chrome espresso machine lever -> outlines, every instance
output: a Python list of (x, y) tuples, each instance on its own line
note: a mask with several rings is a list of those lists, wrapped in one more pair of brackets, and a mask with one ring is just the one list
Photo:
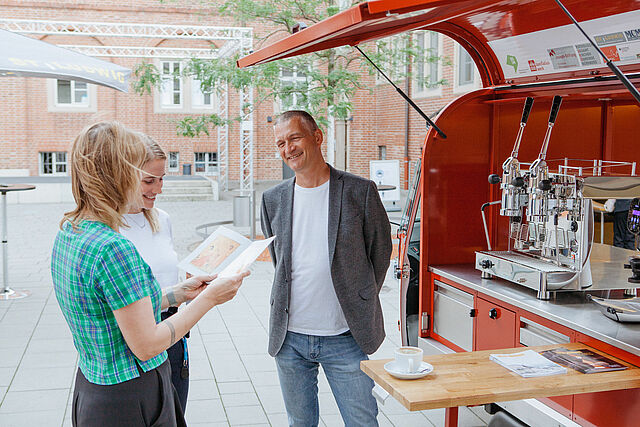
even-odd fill
[[(547, 150), (562, 100), (561, 96), (554, 96), (547, 127), (538, 157), (530, 165), (529, 170), (524, 170), (517, 157), (523, 133), (533, 100), (527, 99), (513, 151), (503, 164), (502, 177), (494, 174), (489, 177), (489, 182), (493, 184), (501, 183), (501, 200), (484, 204), (481, 210), (489, 250), (476, 252), (476, 268), (482, 272), (482, 278), (499, 277), (537, 291), (537, 298), (548, 299), (551, 292), (608, 289), (628, 289), (628, 282), (619, 260), (626, 260), (630, 255), (626, 250), (593, 242), (594, 228), (592, 198), (620, 198), (628, 188), (640, 189), (640, 178), (635, 176), (635, 163), (598, 160), (562, 159), (547, 160)], [(484, 208), (501, 202), (500, 215), (510, 218), (507, 236), (507, 250), (491, 250), (489, 234), (484, 217)], [(631, 166), (631, 175), (621, 176), (619, 168)], [(609, 170), (615, 169), (615, 173), (603, 177), (603, 169)]]
[(526, 205), (526, 193), (525, 180), (521, 173), (520, 166), (518, 159), (518, 154), (522, 138), (534, 100), (532, 97), (526, 97), (518, 132), (511, 155), (506, 159), (502, 165), (503, 172), (500, 187), (502, 191), (501, 209), (499, 214), (514, 218), (522, 218), (522, 208)]
[(549, 118), (547, 129), (538, 158), (531, 164), (529, 172), (528, 199), (527, 219), (529, 222), (534, 221), (539, 221), (546, 222), (547, 216), (547, 206), (545, 206), (548, 192), (551, 188), (549, 177), (549, 170), (546, 161), (546, 155), (552, 130), (563, 98), (558, 95), (554, 96)]

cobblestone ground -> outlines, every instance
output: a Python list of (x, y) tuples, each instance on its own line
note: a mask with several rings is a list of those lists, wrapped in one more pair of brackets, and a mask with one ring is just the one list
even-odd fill
[[(22, 300), (0, 301), (0, 425), (4, 427), (15, 426), (70, 426), (70, 405), (77, 358), (68, 329), (59, 309), (52, 288), (49, 268), (52, 245), (61, 215), (74, 206), (59, 204), (28, 204), (8, 206), (9, 242), (9, 283), (12, 288), (31, 290), (31, 296)], [(193, 330), (189, 343), (191, 362), (191, 377), (187, 419), (190, 426), (287, 425), (284, 404), (280, 393), (274, 360), (266, 353), (267, 341), (268, 299), (273, 272), (272, 264), (258, 261), (252, 268), (252, 273), (234, 300), (210, 311)], [(158, 205), (172, 216), (177, 251), (182, 259), (201, 239), (194, 231), (199, 224), (232, 219), (232, 202), (228, 196), (217, 202), (165, 202)], [(444, 425), (444, 410), (410, 413), (390, 396), (380, 408), (379, 422), (381, 426), (419, 426)], [(381, 295), (386, 322), (387, 338), (378, 352), (372, 358), (392, 357), (393, 350), (400, 342), (397, 325), (398, 313), (398, 295), (396, 283), (389, 274)], [(329, 426), (343, 425), (326, 379), (321, 375), (319, 386), (321, 425)], [(466, 409), (461, 412), (461, 426), (486, 426), (474, 412)]]

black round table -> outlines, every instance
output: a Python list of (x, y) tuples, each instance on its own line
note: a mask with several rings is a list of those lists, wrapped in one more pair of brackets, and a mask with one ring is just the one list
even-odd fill
[(15, 184), (0, 184), (0, 191), (2, 199), (1, 203), (2, 215), (2, 239), (1, 244), (2, 248), (3, 276), (3, 281), (0, 287), (0, 301), (18, 299), (26, 297), (30, 295), (30, 291), (22, 290), (21, 291), (13, 290), (8, 286), (8, 267), (7, 263), (8, 257), (7, 216), (7, 192), (27, 191), (37, 188), (33, 185)]
[(379, 184), (377, 186), (377, 190), (380, 191), (386, 191), (395, 190), (396, 188), (397, 187), (393, 185)]

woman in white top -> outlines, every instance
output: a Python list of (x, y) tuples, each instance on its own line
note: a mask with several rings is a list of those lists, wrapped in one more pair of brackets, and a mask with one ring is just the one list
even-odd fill
[[(141, 256), (150, 267), (154, 276), (162, 288), (172, 286), (178, 282), (178, 258), (173, 246), (172, 230), (169, 215), (164, 211), (154, 207), (156, 196), (162, 192), (163, 180), (165, 172), (166, 155), (160, 146), (150, 137), (142, 134), (141, 138), (147, 146), (147, 157), (142, 168), (144, 172), (141, 181), (141, 191), (144, 208), (133, 209), (123, 216), (124, 221), (127, 226), (120, 229), (120, 233), (129, 239), (135, 246)], [(172, 382), (178, 394), (183, 413), (185, 412), (189, 385), (188, 377), (189, 373), (187, 344), (186, 335), (167, 350), (172, 372)], [(162, 321), (177, 312), (177, 307), (170, 307), (161, 313)]]

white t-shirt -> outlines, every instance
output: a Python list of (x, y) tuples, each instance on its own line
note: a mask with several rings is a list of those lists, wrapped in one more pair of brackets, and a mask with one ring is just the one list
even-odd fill
[(328, 242), (329, 181), (317, 187), (305, 188), (295, 184), (292, 227), (292, 271), (288, 331), (319, 336), (339, 335), (349, 329), (335, 292), (331, 276)]
[(156, 208), (156, 211), (158, 219), (159, 229), (156, 233), (152, 233), (151, 227), (142, 213), (134, 214), (124, 214), (124, 222), (130, 226), (121, 228), (120, 233), (133, 243), (145, 262), (150, 266), (153, 274), (161, 287), (164, 288), (172, 286), (178, 283), (178, 258), (173, 246), (172, 233), (171, 225), (169, 215), (162, 210)]

